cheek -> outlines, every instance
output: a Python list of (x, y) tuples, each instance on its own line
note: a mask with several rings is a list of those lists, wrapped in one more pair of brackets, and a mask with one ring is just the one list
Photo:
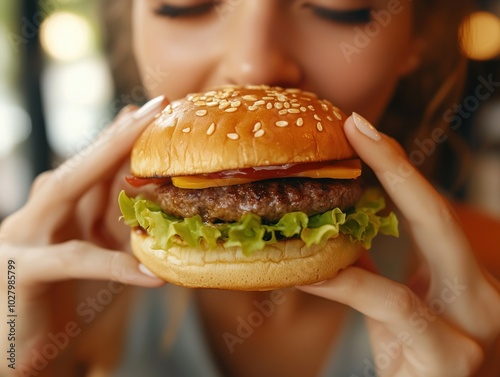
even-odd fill
[(189, 92), (195, 92), (204, 86), (205, 79), (212, 66), (210, 56), (215, 55), (216, 45), (208, 42), (209, 32), (200, 35), (189, 30), (189, 25), (171, 27), (166, 19), (152, 15), (150, 10), (145, 7), (138, 5), (134, 15), (134, 51), (140, 74), (142, 79), (142, 83), (150, 98), (163, 94), (172, 100), (183, 97)]
[(330, 99), (347, 112), (358, 111), (375, 123), (381, 116), (393, 94), (401, 75), (401, 70), (407, 59), (408, 46), (411, 42), (411, 25), (407, 17), (395, 17), (386, 28), (372, 24), (344, 28), (333, 36), (323, 32), (323, 38), (314, 43), (309, 45), (307, 55), (320, 57), (316, 59), (311, 59), (304, 64), (311, 82), (311, 86), (323, 96)]

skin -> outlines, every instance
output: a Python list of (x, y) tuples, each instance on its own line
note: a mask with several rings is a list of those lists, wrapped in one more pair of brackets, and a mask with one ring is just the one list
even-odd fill
[[(286, 300), (233, 355), (220, 338), (225, 331), (234, 332), (234, 319), (254, 311), (253, 301), (269, 299), (269, 293), (249, 293), (206, 290), (195, 294), (209, 342), (220, 367), (227, 375), (242, 376), (269, 375), (305, 376), (319, 372), (349, 308), (353, 308), (365, 314), (374, 356), (384, 351), (383, 345), (396, 344), (396, 355), (387, 366), (375, 358), (381, 376), (498, 376), (500, 353), (495, 347), (500, 331), (498, 312), (500, 305), (499, 283), (482, 267), (474, 239), (467, 239), (451, 206), (411, 165), (400, 146), (387, 135), (380, 134), (359, 118), (350, 117), (345, 124), (346, 135), (360, 156), (375, 173), (400, 213), (419, 260), (417, 274), (405, 285), (380, 276), (367, 256), (331, 280), (318, 285), (286, 290)], [(126, 108), (94, 145), (59, 168), (38, 178), (26, 207), (3, 222), (1, 229), (0, 261), (4, 267), (9, 258), (15, 258), (23, 278), (18, 280), (19, 359), (29, 366), (32, 349), (43, 349), (49, 332), (63, 331), (68, 321), (75, 321), (83, 333), (74, 339), (75, 349), (62, 352), (39, 375), (75, 375), (75, 365), (83, 360), (89, 375), (111, 369), (118, 356), (118, 340), (125, 324), (115, 320), (126, 307), (128, 290), (115, 294), (113, 303), (95, 319), (87, 323), (71, 309), (108, 286), (93, 280), (112, 280), (142, 287), (160, 286), (162, 282), (141, 272), (135, 259), (128, 252), (128, 229), (115, 221), (118, 216), (114, 198), (124, 185), (123, 178), (133, 141), (168, 101), (160, 96), (141, 109)], [(349, 112), (355, 110), (375, 124), (383, 114), (399, 80), (418, 65), (420, 40), (411, 32), (412, 10), (408, 4), (349, 62), (337, 46), (356, 37), (355, 26), (322, 19), (303, 6), (305, 1), (258, 0), (221, 3), (231, 8), (212, 9), (201, 16), (172, 18), (158, 16), (153, 12), (162, 3), (158, 0), (135, 0), (133, 14), (134, 44), (140, 71), (151, 98), (164, 94), (173, 99), (217, 85), (254, 83), (298, 87), (315, 92)], [(443, 297), (443, 282), (456, 280), (466, 288), (441, 316), (433, 316), (430, 305)], [(379, 11), (387, 7), (388, 1), (313, 0), (307, 4), (338, 9), (366, 7)], [(117, 344), (97, 344), (94, 336), (105, 328)], [(410, 323), (415, 312), (425, 319), (425, 330)], [(195, 0), (170, 0), (176, 6), (192, 6), (201, 3)], [(49, 302), (67, 303), (67, 310), (54, 311)], [(63, 184), (67, 189), (57, 197), (52, 194)], [(400, 177), (401, 181), (395, 190), (391, 177)], [(458, 212), (466, 219), (471, 213)], [(152, 77), (151, 70), (163, 73)], [(6, 285), (0, 291), (6, 296)]]

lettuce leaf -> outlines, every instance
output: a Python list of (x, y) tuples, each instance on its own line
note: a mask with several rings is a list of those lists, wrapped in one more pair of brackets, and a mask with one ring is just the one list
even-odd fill
[(314, 244), (323, 245), (329, 238), (335, 238), (341, 233), (349, 236), (352, 242), (360, 242), (367, 250), (371, 247), (373, 238), (379, 233), (399, 237), (398, 220), (393, 212), (384, 217), (376, 214), (385, 208), (385, 201), (379, 189), (369, 188), (353, 209), (345, 213), (338, 208), (310, 217), (301, 212), (294, 212), (286, 214), (275, 224), (263, 224), (260, 218), (253, 214), (244, 215), (237, 223), (212, 224), (204, 223), (200, 216), (183, 219), (172, 216), (163, 212), (160, 206), (151, 201), (139, 197), (130, 199), (123, 190), (120, 194), (118, 201), (125, 223), (131, 227), (142, 226), (155, 240), (155, 248), (166, 249), (174, 243), (183, 242), (192, 247), (197, 247), (201, 249), (213, 249), (218, 243), (222, 243), (225, 247), (240, 247), (245, 255), (262, 250), (267, 244), (271, 244), (285, 238), (301, 238), (308, 247)]

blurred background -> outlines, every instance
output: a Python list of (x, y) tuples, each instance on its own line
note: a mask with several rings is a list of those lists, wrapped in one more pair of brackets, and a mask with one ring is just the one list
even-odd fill
[[(99, 14), (100, 0), (58, 0), (46, 1), (18, 0), (20, 1), (0, 1), (0, 220), (20, 207), (25, 201), (32, 181), (39, 173), (55, 166), (93, 141), (119, 110), (128, 103), (141, 103), (145, 98), (139, 87), (134, 95), (124, 96), (113, 84), (112, 72), (105, 52), (106, 36)], [(477, 2), (477, 8), (466, 29), (467, 38), (463, 40), (464, 54), (470, 59), (469, 82), (463, 103), (474, 109), (459, 130), (467, 139), (474, 153), (473, 167), (466, 184), (461, 190), (461, 197), (500, 218), (500, 90), (494, 90), (490, 98), (477, 104), (467, 98), (477, 98), (474, 94), (480, 76), (487, 78), (491, 75), (496, 82), (500, 82), (500, 0), (483, 0)]]

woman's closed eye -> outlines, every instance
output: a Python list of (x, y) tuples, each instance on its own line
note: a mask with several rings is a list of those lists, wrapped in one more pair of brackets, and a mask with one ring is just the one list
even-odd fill
[(162, 3), (155, 7), (154, 11), (157, 15), (166, 17), (170, 18), (193, 17), (199, 16), (207, 14), (213, 10), (221, 1), (209, 1), (203, 3), (187, 6), (182, 6), (174, 5), (166, 3)]
[(349, 24), (365, 24), (371, 21), (371, 14), (372, 10), (371, 8), (343, 9), (335, 9), (316, 5), (308, 3), (303, 6), (311, 10), (313, 14), (320, 18), (330, 21), (338, 23)]

